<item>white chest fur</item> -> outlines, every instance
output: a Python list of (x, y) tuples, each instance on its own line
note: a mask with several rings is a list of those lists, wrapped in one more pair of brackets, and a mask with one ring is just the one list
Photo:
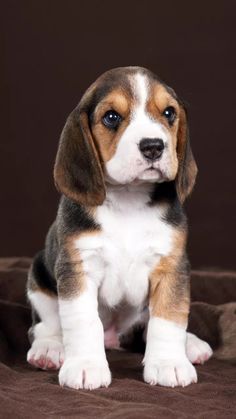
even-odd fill
[(99, 233), (81, 237), (77, 239), (75, 244), (80, 253), (82, 259), (85, 275), (97, 283), (99, 290), (99, 296), (102, 303), (112, 307), (123, 301), (135, 306), (139, 306), (145, 303), (148, 291), (148, 279), (150, 273), (161, 257), (169, 254), (172, 247), (172, 228), (161, 219), (166, 208), (148, 207), (149, 196), (146, 190), (140, 189), (132, 190), (122, 189), (109, 191), (106, 200), (102, 206), (97, 209), (96, 218), (102, 229)]

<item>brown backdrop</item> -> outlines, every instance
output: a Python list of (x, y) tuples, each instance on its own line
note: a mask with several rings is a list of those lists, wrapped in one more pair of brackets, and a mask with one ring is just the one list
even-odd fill
[(236, 175), (235, 160), (236, 145), (235, 130), (235, 83), (236, 65), (235, 42), (235, 1), (198, 0), (197, 2), (168, 0), (107, 1), (100, 0), (86, 1), (32, 0), (10, 1), (1, 3), (1, 41), (3, 56), (0, 67), (2, 84), (1, 103), (1, 130), (0, 161), (1, 203), (0, 256), (33, 255), (35, 251), (42, 247), (45, 234), (55, 214), (58, 198), (52, 179), (52, 170), (58, 139), (66, 117), (77, 103), (82, 93), (98, 75), (109, 68), (126, 65), (139, 65), (149, 67), (175, 89), (189, 104), (191, 135), (193, 147), (199, 168), (198, 181), (193, 195), (187, 206), (190, 223), (189, 253), (194, 267), (212, 266), (235, 268)]

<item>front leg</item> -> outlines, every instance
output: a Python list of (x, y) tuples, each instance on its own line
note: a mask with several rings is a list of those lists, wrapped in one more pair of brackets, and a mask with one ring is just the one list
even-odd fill
[[(94, 279), (82, 272), (81, 267), (78, 269), (74, 263), (73, 269), (71, 267), (66, 271), (71, 272), (71, 278), (63, 278), (59, 284), (59, 309), (65, 353), (65, 359), (59, 373), (59, 381), (60, 385), (70, 387), (76, 389), (87, 389), (91, 390), (102, 386), (107, 387), (111, 382), (111, 375), (106, 357), (104, 345), (104, 333), (103, 326), (98, 314), (97, 285)], [(75, 276), (72, 271), (77, 271)]]
[(144, 380), (151, 385), (161, 384), (160, 385), (173, 387), (178, 386), (186, 386), (197, 381), (197, 377), (196, 370), (186, 356), (186, 341), (187, 335), (186, 331), (189, 311), (189, 279), (182, 258), (169, 257), (171, 258), (163, 258), (150, 277), (150, 299), (149, 304), (150, 316), (147, 333), (147, 340), (144, 361)]

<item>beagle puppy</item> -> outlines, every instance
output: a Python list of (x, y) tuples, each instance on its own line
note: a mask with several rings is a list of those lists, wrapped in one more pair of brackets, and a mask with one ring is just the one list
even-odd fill
[(27, 356), (28, 363), (42, 369), (59, 369), (59, 384), (76, 389), (94, 389), (111, 384), (111, 375), (104, 348), (119, 348), (120, 340), (136, 325), (146, 325), (146, 347), (144, 359), (144, 381), (152, 385), (174, 386), (186, 386), (197, 381), (197, 375), (193, 363), (203, 363), (213, 352), (207, 343), (186, 332), (190, 304), (189, 289), (189, 266), (186, 254), (187, 222), (182, 205), (194, 186), (197, 169), (190, 145), (185, 107), (173, 90), (147, 69), (136, 67), (126, 67), (109, 70), (90, 86), (67, 120), (61, 136), (54, 169), (55, 184), (62, 195), (56, 219), (49, 230), (44, 249), (36, 255), (29, 272), (27, 293), (34, 312), (34, 322), (30, 332), (32, 344)]

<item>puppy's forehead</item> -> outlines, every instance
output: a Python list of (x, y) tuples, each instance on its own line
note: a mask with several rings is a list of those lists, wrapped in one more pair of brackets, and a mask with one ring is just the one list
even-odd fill
[(132, 97), (132, 91), (131, 86), (128, 75), (129, 75), (130, 71), (123, 68), (119, 68), (110, 70), (100, 76), (89, 88), (85, 93), (81, 101), (80, 105), (82, 109), (89, 111), (89, 113), (93, 113), (94, 110), (98, 104), (106, 99), (110, 95), (113, 93), (118, 92), (122, 95), (126, 94)]
[(132, 89), (136, 104), (150, 113), (152, 113), (152, 107), (156, 108), (162, 113), (166, 106), (175, 105), (178, 101), (177, 97), (174, 91), (158, 79), (148, 73), (142, 73), (138, 72), (131, 77)]
[(166, 85), (152, 72), (142, 67), (120, 67), (108, 71), (99, 77), (89, 88), (82, 99), (82, 107), (88, 110), (92, 113), (100, 102), (116, 100), (122, 100), (122, 96), (127, 99), (131, 99), (133, 104), (134, 103), (144, 104), (151, 97), (156, 99), (156, 101), (160, 100), (165, 101), (170, 97), (176, 100), (177, 99), (174, 91)]

